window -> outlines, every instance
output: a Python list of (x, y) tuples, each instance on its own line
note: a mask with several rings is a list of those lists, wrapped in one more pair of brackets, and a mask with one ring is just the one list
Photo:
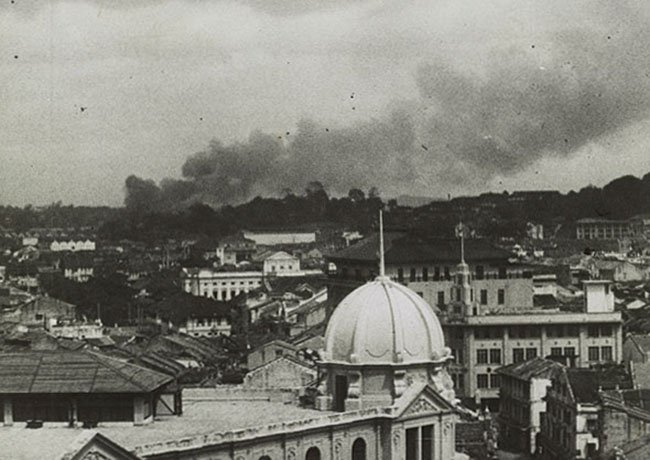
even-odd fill
[(410, 270), (410, 274), (409, 281), (414, 282), (416, 281), (416, 270), (415, 268), (411, 268)]
[(366, 441), (362, 438), (357, 438), (354, 442), (352, 446), (352, 460), (366, 460)]
[(537, 357), (537, 348), (526, 348), (526, 360), (529, 360), (534, 358)]
[(311, 447), (307, 450), (305, 458), (307, 460), (320, 460), (321, 458), (320, 450), (316, 447)]
[(485, 349), (480, 349), (478, 350), (477, 351), (477, 364), (487, 364), (488, 362), (488, 351)]
[(476, 279), (479, 280), (483, 280), (484, 278), (484, 266), (480, 265), (477, 265), (476, 268)]
[(554, 347), (552, 348), (551, 349), (551, 353), (550, 351), (551, 356), (562, 356), (562, 348), (560, 347)]
[(524, 356), (524, 349), (522, 348), (513, 348), (513, 363), (517, 363), (525, 361)]
[(444, 269), (444, 276), (446, 280), (450, 280), (450, 270), (448, 266), (445, 266)]
[(422, 280), (424, 281), (428, 281), (429, 276), (428, 275), (428, 269), (427, 267), (423, 267), (422, 270)]
[(601, 348), (601, 360), (604, 361), (612, 361), (612, 347), (610, 346), (604, 346), (602, 347)]
[(500, 364), (501, 362), (501, 350), (499, 349), (491, 349), (490, 352), (490, 363), (493, 364)]
[(498, 374), (490, 374), (490, 387), (493, 388), (499, 388), (500, 386), (500, 375)]
[(433, 425), (426, 425), (421, 427), (421, 460), (433, 460)]
[(436, 266), (435, 268), (434, 266), (434, 280), (436, 281), (440, 280), (440, 267)]
[(487, 290), (485, 289), (481, 289), (480, 292), (480, 302), (482, 305), (486, 305), (488, 302), (488, 297)]
[(464, 356), (463, 349), (457, 349), (455, 354), (456, 360), (455, 362), (459, 364), (464, 364)]
[(505, 279), (507, 278), (507, 274), (506, 267), (499, 267), (498, 270), (498, 275), (499, 279)]
[(486, 374), (477, 374), (477, 387), (482, 389), (487, 388), (488, 388), (488, 375)]
[(573, 347), (565, 347), (564, 350), (564, 355), (567, 356), (575, 356), (575, 348)]
[(612, 326), (610, 325), (601, 325), (600, 328), (600, 335), (604, 337), (607, 337), (612, 335)]
[(444, 291), (438, 291), (437, 294), (437, 305), (439, 306), (443, 306), (445, 303), (445, 295)]
[(588, 347), (588, 360), (591, 361), (599, 361), (599, 348), (597, 347)]
[(418, 460), (418, 432), (419, 428), (410, 428), (406, 430), (406, 460)]
[(397, 272), (397, 276), (398, 282), (402, 283), (404, 280), (404, 273), (402, 268), (398, 268)]
[(457, 374), (457, 388), (460, 390), (464, 389), (464, 374)]
[(588, 326), (588, 330), (587, 330), (589, 338), (590, 337), (599, 337), (599, 326), (593, 324)]
[(498, 303), (499, 305), (503, 305), (505, 302), (505, 290), (503, 289), (498, 289)]

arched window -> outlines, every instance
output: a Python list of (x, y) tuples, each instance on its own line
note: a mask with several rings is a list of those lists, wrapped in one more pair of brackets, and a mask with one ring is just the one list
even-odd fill
[(261, 457), (260, 456), (259, 460), (271, 460), (271, 457), (267, 455), (265, 455)]
[(352, 446), (352, 460), (366, 460), (366, 441), (362, 438), (357, 438), (354, 442)]
[(311, 447), (307, 450), (305, 458), (307, 460), (320, 460), (321, 458), (320, 450), (316, 447)]

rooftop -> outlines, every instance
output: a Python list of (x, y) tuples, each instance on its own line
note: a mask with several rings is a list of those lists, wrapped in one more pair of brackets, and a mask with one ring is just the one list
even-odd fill
[[(324, 413), (276, 402), (257, 400), (250, 401), (236, 400), (209, 400), (218, 393), (213, 389), (184, 389), (183, 396), (183, 417), (163, 417), (151, 424), (139, 427), (129, 424), (100, 427), (93, 429), (131, 451), (139, 446), (163, 443), (175, 439), (196, 438), (209, 433), (232, 431), (256, 426), (321, 417)], [(45, 427), (33, 430), (24, 429), (24, 424), (17, 424), (12, 427), (0, 427), (0, 446), (12, 446), (12, 460), (30, 460), (43, 458), (43, 446), (48, 446), (48, 458), (56, 458), (64, 453), (80, 434), (87, 430), (62, 427)]]
[(164, 374), (136, 365), (127, 363), (116, 359), (86, 351), (79, 352), (65, 351), (45, 351), (41, 352), (26, 352), (0, 353), (0, 394), (63, 393), (140, 393), (151, 392), (170, 382), (172, 378)]
[[(441, 262), (458, 263), (460, 259), (460, 239), (421, 239), (399, 232), (386, 232), (384, 236), (385, 248), (385, 259), (387, 264), (397, 264), (421, 262)], [(327, 257), (333, 261), (344, 260), (350, 260), (368, 263), (376, 263), (378, 259), (378, 235), (374, 234), (349, 247)], [(496, 247), (486, 240), (478, 239), (465, 239), (465, 258), (468, 263), (476, 261), (496, 260), (507, 262), (511, 255), (508, 251)]]
[(499, 373), (509, 375), (527, 381), (534, 377), (543, 378), (548, 378), (553, 376), (561, 366), (558, 364), (552, 361), (538, 357), (519, 363), (514, 363), (497, 369)]

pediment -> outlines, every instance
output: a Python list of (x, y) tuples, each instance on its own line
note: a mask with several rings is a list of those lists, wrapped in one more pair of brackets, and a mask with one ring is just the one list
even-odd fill
[(431, 414), (447, 413), (455, 410), (451, 403), (438, 394), (432, 387), (426, 386), (409, 402), (400, 414), (398, 418), (400, 419)]

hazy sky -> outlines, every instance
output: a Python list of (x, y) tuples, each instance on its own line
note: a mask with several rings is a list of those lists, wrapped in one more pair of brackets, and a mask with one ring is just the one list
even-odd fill
[[(437, 196), (505, 189), (572, 189), (591, 183), (601, 185), (622, 174), (642, 175), (650, 171), (650, 33), (650, 2), (642, 1), (409, 1), (257, 0), (233, 2), (216, 0), (138, 1), (61, 1), (5, 0), (0, 7), (0, 204), (45, 204), (60, 200), (65, 203), (119, 205), (124, 199), (124, 180), (131, 173), (147, 179), (179, 178), (187, 157), (205, 150), (213, 138), (246, 151), (251, 133), (260, 131), (281, 144), (278, 161), (293, 175), (251, 180), (250, 192), (273, 193), (285, 181), (295, 188), (302, 170), (305, 180), (320, 180), (340, 193), (353, 185), (377, 185), (385, 196), (400, 193)], [(332, 132), (337, 141), (324, 140), (300, 126), (307, 120), (318, 133)], [(398, 133), (390, 131), (394, 121), (407, 132), (394, 146), (386, 147)], [(309, 150), (311, 161), (293, 160), (302, 148)], [(348, 175), (358, 151), (360, 166)], [(342, 167), (328, 169), (334, 161)]]

